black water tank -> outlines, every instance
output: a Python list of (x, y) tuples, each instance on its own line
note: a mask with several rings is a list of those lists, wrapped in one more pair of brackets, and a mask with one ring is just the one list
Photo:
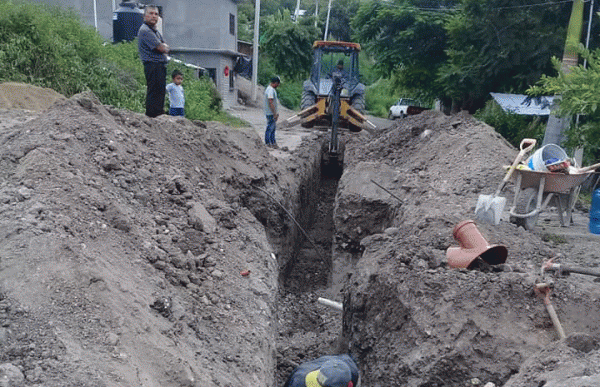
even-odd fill
[(125, 1), (120, 4), (113, 14), (113, 42), (130, 41), (137, 37), (138, 31), (144, 20), (144, 11), (140, 8), (136, 2)]

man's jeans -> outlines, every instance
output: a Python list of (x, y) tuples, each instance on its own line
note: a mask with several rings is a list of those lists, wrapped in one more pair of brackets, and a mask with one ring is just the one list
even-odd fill
[(184, 108), (180, 108), (170, 107), (169, 111), (169, 115), (172, 116), (185, 116), (184, 112)]
[(265, 133), (265, 144), (269, 145), (270, 144), (274, 144), (276, 143), (275, 138), (276, 122), (273, 115), (268, 115), (266, 116), (267, 120), (267, 125)]

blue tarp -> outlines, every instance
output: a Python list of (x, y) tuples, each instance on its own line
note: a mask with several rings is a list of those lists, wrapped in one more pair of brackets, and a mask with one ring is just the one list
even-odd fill
[(540, 116), (545, 115), (549, 115), (553, 106), (554, 97), (550, 96), (540, 97), (530, 97), (526, 95), (516, 94), (490, 93), (496, 102), (501, 106), (504, 111), (522, 115), (536, 115)]

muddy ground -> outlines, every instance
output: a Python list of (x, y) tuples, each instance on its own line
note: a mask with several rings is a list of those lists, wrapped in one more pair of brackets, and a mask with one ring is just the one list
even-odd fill
[[(445, 259), (446, 248), (457, 245), (451, 234), (454, 225), (473, 216), (478, 194), (491, 194), (502, 178), (503, 169), (518, 153), (489, 127), (464, 114), (448, 117), (434, 111), (394, 122), (374, 133), (347, 134), (343, 174), (321, 168), (321, 151), (327, 133), (300, 129), (281, 130), (277, 137), (284, 150), (267, 150), (260, 139), (260, 110), (248, 106), (235, 111), (255, 126), (236, 130), (217, 123), (162, 117), (154, 119), (100, 104), (93, 95), (83, 94), (71, 98), (32, 104), (1, 102), (0, 120), (0, 384), (8, 386), (280, 386), (297, 363), (325, 354), (349, 352), (358, 360), (364, 386), (597, 386), (600, 376), (598, 344), (600, 296), (594, 277), (575, 274), (563, 277), (541, 276), (540, 265), (561, 252), (563, 262), (596, 268), (598, 239), (585, 233), (563, 233), (552, 210), (544, 214), (537, 229), (529, 232), (508, 222), (508, 213), (498, 226), (476, 223), (486, 240), (508, 247), (506, 265), (478, 270), (450, 269)], [(568, 337), (559, 341), (542, 301), (533, 291), (539, 281), (553, 283), (553, 302)], [(343, 313), (317, 303), (319, 296), (345, 303)], [(586, 205), (578, 204), (574, 228), (585, 229)], [(21, 91), (30, 98), (45, 91), (23, 85)], [(4, 102), (16, 96), (1, 88)], [(503, 194), (511, 199), (511, 185)]]

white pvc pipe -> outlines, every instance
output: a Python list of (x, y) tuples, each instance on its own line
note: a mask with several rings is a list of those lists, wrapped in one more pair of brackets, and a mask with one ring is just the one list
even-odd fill
[(330, 300), (325, 298), (319, 297), (318, 300), (318, 302), (324, 305), (340, 311), (343, 311), (343, 303), (338, 302)]

